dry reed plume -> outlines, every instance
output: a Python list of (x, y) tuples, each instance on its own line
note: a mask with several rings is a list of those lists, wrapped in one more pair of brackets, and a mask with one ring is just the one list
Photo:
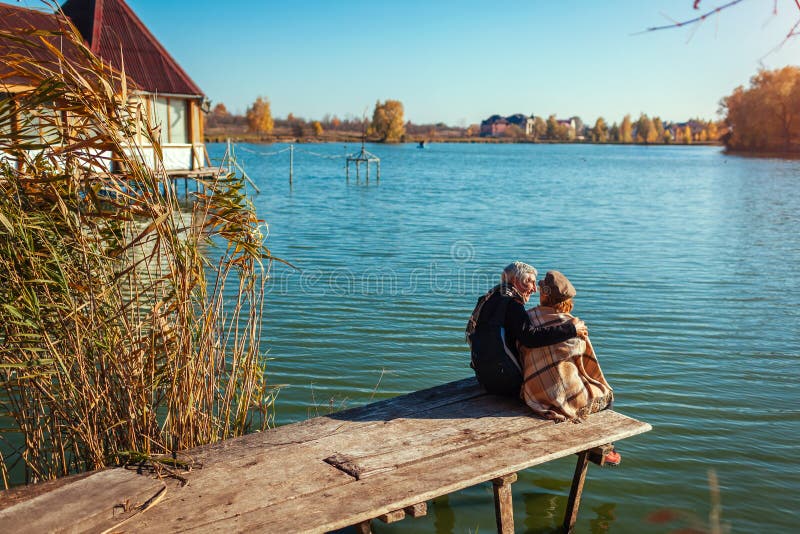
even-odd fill
[[(274, 393), (266, 384), (263, 353), (259, 350), (263, 287), (271, 260), (261, 228), (240, 179), (232, 175), (205, 181), (194, 202), (183, 212), (160, 161), (157, 130), (144, 119), (141, 104), (131, 106), (125, 72), (113, 72), (87, 49), (76, 29), (62, 16), (59, 28), (49, 31), (31, 29), (0, 33), (3, 69), (0, 73), (0, 431), (0, 473), (6, 488), (15, 480), (36, 481), (111, 465), (132, 452), (154, 456), (238, 435), (269, 424)], [(156, 170), (146, 164), (134, 140), (143, 138), (156, 147)], [(12, 93), (9, 79), (26, 78), (28, 88)], [(113, 152), (115, 173), (106, 172)]]

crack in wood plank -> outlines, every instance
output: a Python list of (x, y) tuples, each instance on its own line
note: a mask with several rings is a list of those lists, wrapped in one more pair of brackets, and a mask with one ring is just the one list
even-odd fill
[(345, 455), (338, 453), (323, 459), (324, 462), (334, 467), (351, 476), (356, 480), (360, 480), (361, 476), (361, 471), (357, 464), (354, 463)]

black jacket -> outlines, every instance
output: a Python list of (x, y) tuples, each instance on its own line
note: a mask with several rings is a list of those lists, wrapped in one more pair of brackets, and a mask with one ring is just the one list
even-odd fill
[(512, 286), (498, 285), (479, 299), (467, 326), (467, 338), (471, 348), (471, 365), (480, 383), (491, 393), (506, 395), (517, 397), (523, 380), (517, 343), (530, 347), (539, 347), (557, 343), (576, 336), (574, 323), (566, 323), (550, 327), (537, 328), (532, 324), (523, 304), (522, 298)]

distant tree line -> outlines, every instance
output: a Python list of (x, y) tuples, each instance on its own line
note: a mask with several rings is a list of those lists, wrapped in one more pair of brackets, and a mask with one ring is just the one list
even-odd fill
[(289, 113), (285, 119), (273, 118), (270, 101), (266, 98), (259, 96), (247, 109), (244, 115), (231, 114), (223, 103), (216, 104), (206, 118), (206, 128), (211, 129), (219, 129), (232, 132), (245, 131), (255, 134), (268, 136), (278, 132), (298, 138), (312, 136), (320, 139), (325, 132), (346, 132), (350, 134), (367, 136), (370, 140), (391, 143), (404, 141), (406, 133), (403, 104), (397, 100), (376, 101), (371, 122), (365, 117), (361, 118), (347, 117), (342, 119), (335, 115), (327, 114), (320, 120), (307, 120)]
[[(634, 121), (629, 114), (611, 125), (602, 117), (598, 118), (593, 126), (586, 125), (578, 115), (560, 121), (553, 113), (547, 117), (518, 115), (508, 117), (512, 123), (496, 114), (483, 123), (462, 127), (449, 126), (443, 123), (417, 124), (404, 120), (404, 105), (398, 100), (376, 101), (370, 121), (366, 116), (359, 118), (351, 116), (340, 118), (336, 115), (327, 114), (318, 120), (307, 120), (290, 113), (284, 118), (272, 117), (270, 100), (259, 96), (247, 109), (244, 115), (231, 114), (223, 103), (217, 104), (208, 115), (206, 125), (209, 130), (216, 129), (233, 132), (237, 131), (269, 136), (278, 134), (298, 138), (335, 138), (338, 133), (352, 136), (363, 136), (372, 141), (392, 143), (403, 142), (408, 138), (432, 140), (461, 139), (482, 136), (498, 137), (516, 140), (570, 142), (655, 144), (713, 142), (718, 139), (720, 130), (715, 122), (695, 119), (682, 123), (669, 122), (643, 113)], [(493, 120), (505, 121), (502, 130), (487, 129), (487, 123)]]
[(703, 143), (717, 141), (719, 136), (719, 129), (717, 123), (700, 119), (692, 119), (683, 123), (665, 122), (658, 116), (651, 118), (646, 114), (642, 113), (637, 120), (633, 121), (630, 115), (625, 115), (619, 124), (615, 122), (609, 127), (604, 118), (599, 116), (592, 128), (587, 127), (585, 131), (587, 140), (596, 143), (651, 144), (691, 144), (695, 142)]

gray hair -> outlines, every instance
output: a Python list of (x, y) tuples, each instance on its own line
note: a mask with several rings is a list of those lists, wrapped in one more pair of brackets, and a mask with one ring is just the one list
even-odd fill
[(515, 261), (507, 266), (503, 271), (501, 277), (501, 283), (513, 284), (515, 280), (525, 284), (535, 284), (538, 273), (537, 271), (533, 266), (519, 261)]

